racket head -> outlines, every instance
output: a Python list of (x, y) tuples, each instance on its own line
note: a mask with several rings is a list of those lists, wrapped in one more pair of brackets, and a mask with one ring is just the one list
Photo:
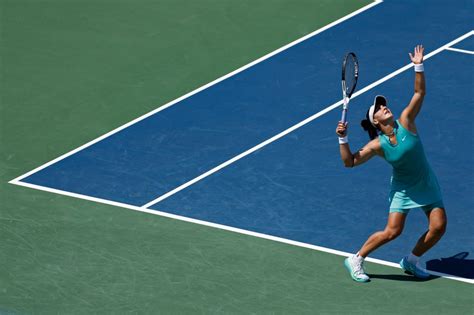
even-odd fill
[(350, 98), (352, 95), (356, 87), (359, 74), (359, 67), (358, 60), (356, 56), (353, 52), (348, 52), (345, 56), (343, 60), (342, 67), (342, 87), (344, 96)]

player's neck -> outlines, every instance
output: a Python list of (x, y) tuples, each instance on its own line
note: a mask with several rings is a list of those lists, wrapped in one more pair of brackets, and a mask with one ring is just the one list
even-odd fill
[(380, 130), (384, 135), (389, 136), (389, 137), (394, 135), (395, 131), (395, 123), (392, 118), (390, 120), (383, 123), (379, 123), (379, 126)]

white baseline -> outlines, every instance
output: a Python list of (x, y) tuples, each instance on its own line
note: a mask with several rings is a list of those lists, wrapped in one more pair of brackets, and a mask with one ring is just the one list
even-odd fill
[[(79, 194), (22, 182), (18, 182), (15, 184), (22, 186), (48, 192), (86, 200), (128, 209), (140, 212), (147, 213), (164, 217), (192, 223), (219, 229), (260, 238), (300, 247), (319, 251), (340, 256), (348, 257), (353, 254), (333, 249), (296, 241), (274, 236), (242, 229), (224, 225), (177, 215), (151, 209), (145, 209), (145, 208), (127, 204)], [(469, 279), (432, 271), (428, 271), (432, 275), (467, 283), (474, 284), (474, 279)], [(399, 265), (395, 263), (383, 260), (367, 257), (366, 261), (377, 264), (401, 269)]]

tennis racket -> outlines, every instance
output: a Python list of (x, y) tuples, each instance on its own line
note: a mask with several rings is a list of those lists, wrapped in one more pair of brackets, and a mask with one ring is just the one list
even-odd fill
[(357, 82), (359, 73), (359, 69), (358, 60), (356, 56), (353, 52), (350, 52), (345, 55), (342, 66), (342, 81), (343, 103), (343, 108), (342, 113), (341, 122), (345, 123), (346, 122), (348, 106), (351, 97), (356, 87)]

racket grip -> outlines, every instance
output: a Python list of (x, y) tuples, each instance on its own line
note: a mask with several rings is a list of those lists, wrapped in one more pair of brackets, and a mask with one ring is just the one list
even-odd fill
[(343, 109), (342, 111), (341, 122), (346, 123), (347, 113), (347, 109)]

